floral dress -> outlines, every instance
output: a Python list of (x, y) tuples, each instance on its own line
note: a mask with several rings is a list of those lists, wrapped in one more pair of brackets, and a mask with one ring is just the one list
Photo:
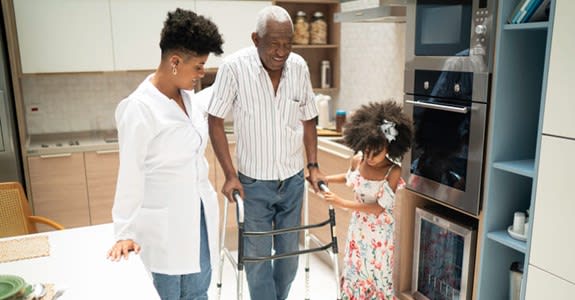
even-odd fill
[[(393, 256), (394, 250), (394, 235), (395, 223), (393, 212), (395, 201), (395, 194), (388, 184), (387, 177), (393, 167), (391, 167), (383, 180), (367, 180), (360, 175), (359, 170), (349, 170), (346, 176), (347, 184), (353, 187), (355, 200), (364, 203), (377, 203), (385, 209), (378, 215), (357, 211), (353, 212), (348, 229), (347, 242), (345, 250), (344, 265), (341, 284), (342, 290), (342, 299), (357, 300), (387, 300), (396, 299), (392, 282)], [(404, 187), (405, 183), (401, 178), (397, 188)]]

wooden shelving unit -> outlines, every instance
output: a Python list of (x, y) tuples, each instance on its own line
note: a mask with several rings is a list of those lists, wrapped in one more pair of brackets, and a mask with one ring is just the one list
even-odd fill
[[(340, 70), (340, 24), (333, 21), (334, 14), (340, 10), (340, 1), (334, 0), (281, 0), (277, 1), (273, 1), (273, 4), (283, 7), (289, 12), (293, 20), (298, 11), (305, 11), (310, 21), (314, 12), (318, 11), (322, 12), (328, 25), (327, 44), (323, 45), (293, 45), (292, 51), (302, 56), (308, 63), (312, 85), (316, 93), (331, 93), (339, 90)], [(332, 76), (332, 87), (328, 89), (321, 89), (321, 60), (326, 60), (330, 61)]]

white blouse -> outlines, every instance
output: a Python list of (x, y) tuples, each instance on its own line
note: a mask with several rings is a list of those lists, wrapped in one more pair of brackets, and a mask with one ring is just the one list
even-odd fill
[(141, 255), (144, 263), (150, 271), (170, 275), (196, 273), (200, 271), (200, 203), (203, 203), (208, 232), (212, 265), (217, 264), (219, 212), (216, 193), (208, 179), (208, 163), (204, 156), (204, 151), (208, 141), (207, 116), (199, 103), (192, 102), (193, 92), (181, 91), (188, 117), (176, 102), (166, 97), (150, 82), (151, 74), (132, 94), (120, 102), (116, 110), (116, 120), (118, 131), (120, 154), (120, 163), (115, 200), (112, 213), (114, 222), (116, 239), (132, 239), (142, 246)]

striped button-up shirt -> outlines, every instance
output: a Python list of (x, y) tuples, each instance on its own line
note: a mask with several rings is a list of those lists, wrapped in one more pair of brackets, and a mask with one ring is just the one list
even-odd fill
[(272, 82), (261, 62), (255, 47), (251, 47), (239, 51), (224, 60), (218, 71), (213, 87), (214, 93), (207, 112), (215, 117), (224, 118), (233, 107), (234, 131), (237, 143), (236, 152), (238, 171), (250, 177), (262, 180), (283, 180), (292, 176), (303, 169), (304, 162), (303, 127), (302, 121), (315, 118), (318, 114), (311, 85), (307, 64), (301, 56), (291, 52), (284, 66), (277, 93), (274, 93)]

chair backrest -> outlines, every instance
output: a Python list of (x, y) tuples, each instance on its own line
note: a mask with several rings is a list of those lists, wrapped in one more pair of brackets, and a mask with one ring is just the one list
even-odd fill
[(0, 237), (4, 237), (20, 235), (32, 233), (36, 233), (37, 231), (36, 225), (27, 218), (31, 215), (31, 210), (22, 186), (19, 182), (5, 182), (0, 184)]

